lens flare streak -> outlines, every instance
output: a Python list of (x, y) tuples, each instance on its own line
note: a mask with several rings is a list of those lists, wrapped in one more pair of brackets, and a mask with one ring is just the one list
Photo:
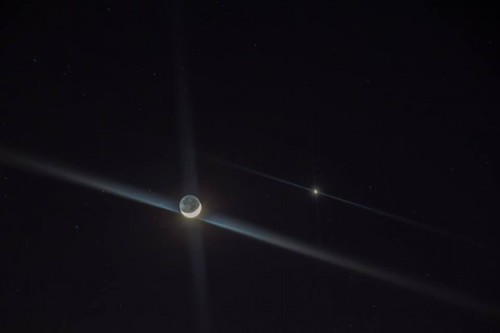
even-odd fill
[[(209, 215), (199, 219), (210, 224), (280, 248), (349, 270), (425, 295), (440, 301), (472, 310), (495, 317), (500, 319), (500, 309), (451, 290), (424, 283), (372, 265), (366, 264), (343, 255), (330, 252), (269, 230), (238, 220), (220, 215)], [(178, 213), (178, 210), (175, 203), (167, 198), (131, 187), (55, 166), (40, 160), (36, 161), (18, 154), (11, 153), (0, 149), (0, 161), (8, 165), (97, 190), (151, 206)]]
[(202, 218), (202, 221), (221, 228), (229, 230), (283, 249), (321, 261), (383, 281), (432, 298), (436, 300), (496, 317), (500, 317), (500, 310), (494, 307), (477, 300), (447, 289), (424, 283), (381, 268), (372, 266), (339, 254), (333, 253), (322, 249), (279, 234), (238, 220), (222, 216), (214, 215)]
[(59, 167), (47, 162), (31, 159), (18, 154), (11, 153), (3, 150), (0, 153), (0, 160), (8, 165), (64, 181), (100, 191), (104, 193), (109, 193), (113, 195), (155, 207), (165, 209), (172, 212), (178, 212), (177, 205), (173, 201), (159, 195), (134, 188), (130, 186), (124, 185), (106, 180), (97, 177), (86, 175), (82, 173), (65, 168)]
[(273, 176), (256, 170), (233, 163), (217, 159), (219, 162), (237, 169), (253, 174), (300, 189), (311, 192), (318, 197), (323, 196), (354, 207), (388, 218), (392, 220), (401, 222), (411, 226), (438, 234), (461, 241), (466, 242), (472, 245), (478, 245), (474, 241), (463, 236), (454, 234), (445, 230), (426, 224), (420, 223), (408, 218), (403, 217), (377, 209), (370, 207), (336, 196), (321, 192), (317, 189), (313, 188), (313, 189), (279, 178)]

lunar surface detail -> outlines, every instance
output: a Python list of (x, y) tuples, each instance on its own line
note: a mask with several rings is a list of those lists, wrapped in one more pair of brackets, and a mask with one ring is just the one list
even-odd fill
[(199, 200), (196, 196), (190, 195), (185, 195), (180, 201), (179, 206), (181, 214), (188, 218), (193, 218), (197, 217), (200, 213), (202, 208), (202, 206)]

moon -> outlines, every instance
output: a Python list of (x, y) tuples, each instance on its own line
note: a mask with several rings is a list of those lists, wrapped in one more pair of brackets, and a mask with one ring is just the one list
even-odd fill
[(179, 205), (180, 211), (182, 215), (188, 218), (193, 218), (197, 217), (200, 213), (202, 209), (202, 207), (201, 203), (197, 197), (193, 195), (185, 195), (180, 201)]

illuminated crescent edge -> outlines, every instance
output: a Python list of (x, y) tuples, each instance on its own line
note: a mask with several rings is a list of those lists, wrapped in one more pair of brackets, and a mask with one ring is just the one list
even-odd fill
[(202, 207), (201, 202), (200, 204), (196, 210), (190, 213), (184, 212), (181, 209), (181, 214), (188, 218), (194, 218), (200, 214)]

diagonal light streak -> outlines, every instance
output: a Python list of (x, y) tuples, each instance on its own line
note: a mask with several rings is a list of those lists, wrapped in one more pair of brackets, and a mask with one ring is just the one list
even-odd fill
[[(199, 220), (223, 229), (229, 230), (253, 239), (348, 270), (424, 295), (439, 301), (471, 310), (500, 319), (500, 309), (476, 299), (452, 290), (422, 282), (376, 266), (368, 264), (341, 254), (330, 252), (323, 249), (257, 226), (252, 224), (221, 215), (213, 215), (202, 216)], [(126, 185), (87, 175), (65, 168), (59, 167), (47, 162), (34, 160), (22, 155), (0, 149), (0, 162), (7, 165), (86, 187), (159, 208), (178, 213), (178, 209), (172, 200), (159, 195), (143, 191)]]
[(0, 152), (0, 161), (7, 165), (25, 170), (86, 187), (141, 203), (173, 212), (179, 212), (175, 202), (169, 199), (154, 193), (148, 191), (144, 191), (130, 186), (107, 180), (97, 177), (84, 174), (67, 168), (63, 168), (46, 161), (32, 159), (20, 154), (1, 149)]
[(379, 280), (386, 282), (429, 297), (439, 301), (492, 316), (500, 319), (500, 309), (454, 291), (441, 287), (424, 283), (418, 280), (403, 276), (394, 272), (367, 264), (340, 254), (334, 253), (277, 233), (248, 223), (227, 217), (218, 215), (213, 215), (200, 218), (201, 220), (212, 225), (238, 233), (247, 237), (255, 239), (280, 248), (324, 262)]
[(435, 233), (444, 236), (469, 243), (473, 245), (478, 245), (474, 241), (461, 235), (457, 235), (445, 230), (426, 224), (421, 223), (405, 217), (403, 217), (377, 209), (336, 196), (321, 192), (317, 190), (309, 188), (274, 176), (246, 167), (226, 161), (218, 160), (219, 162), (237, 169), (256, 175), (300, 189), (312, 192), (317, 196), (323, 196), (354, 207), (382, 216), (395, 221), (398, 221), (417, 228)]

